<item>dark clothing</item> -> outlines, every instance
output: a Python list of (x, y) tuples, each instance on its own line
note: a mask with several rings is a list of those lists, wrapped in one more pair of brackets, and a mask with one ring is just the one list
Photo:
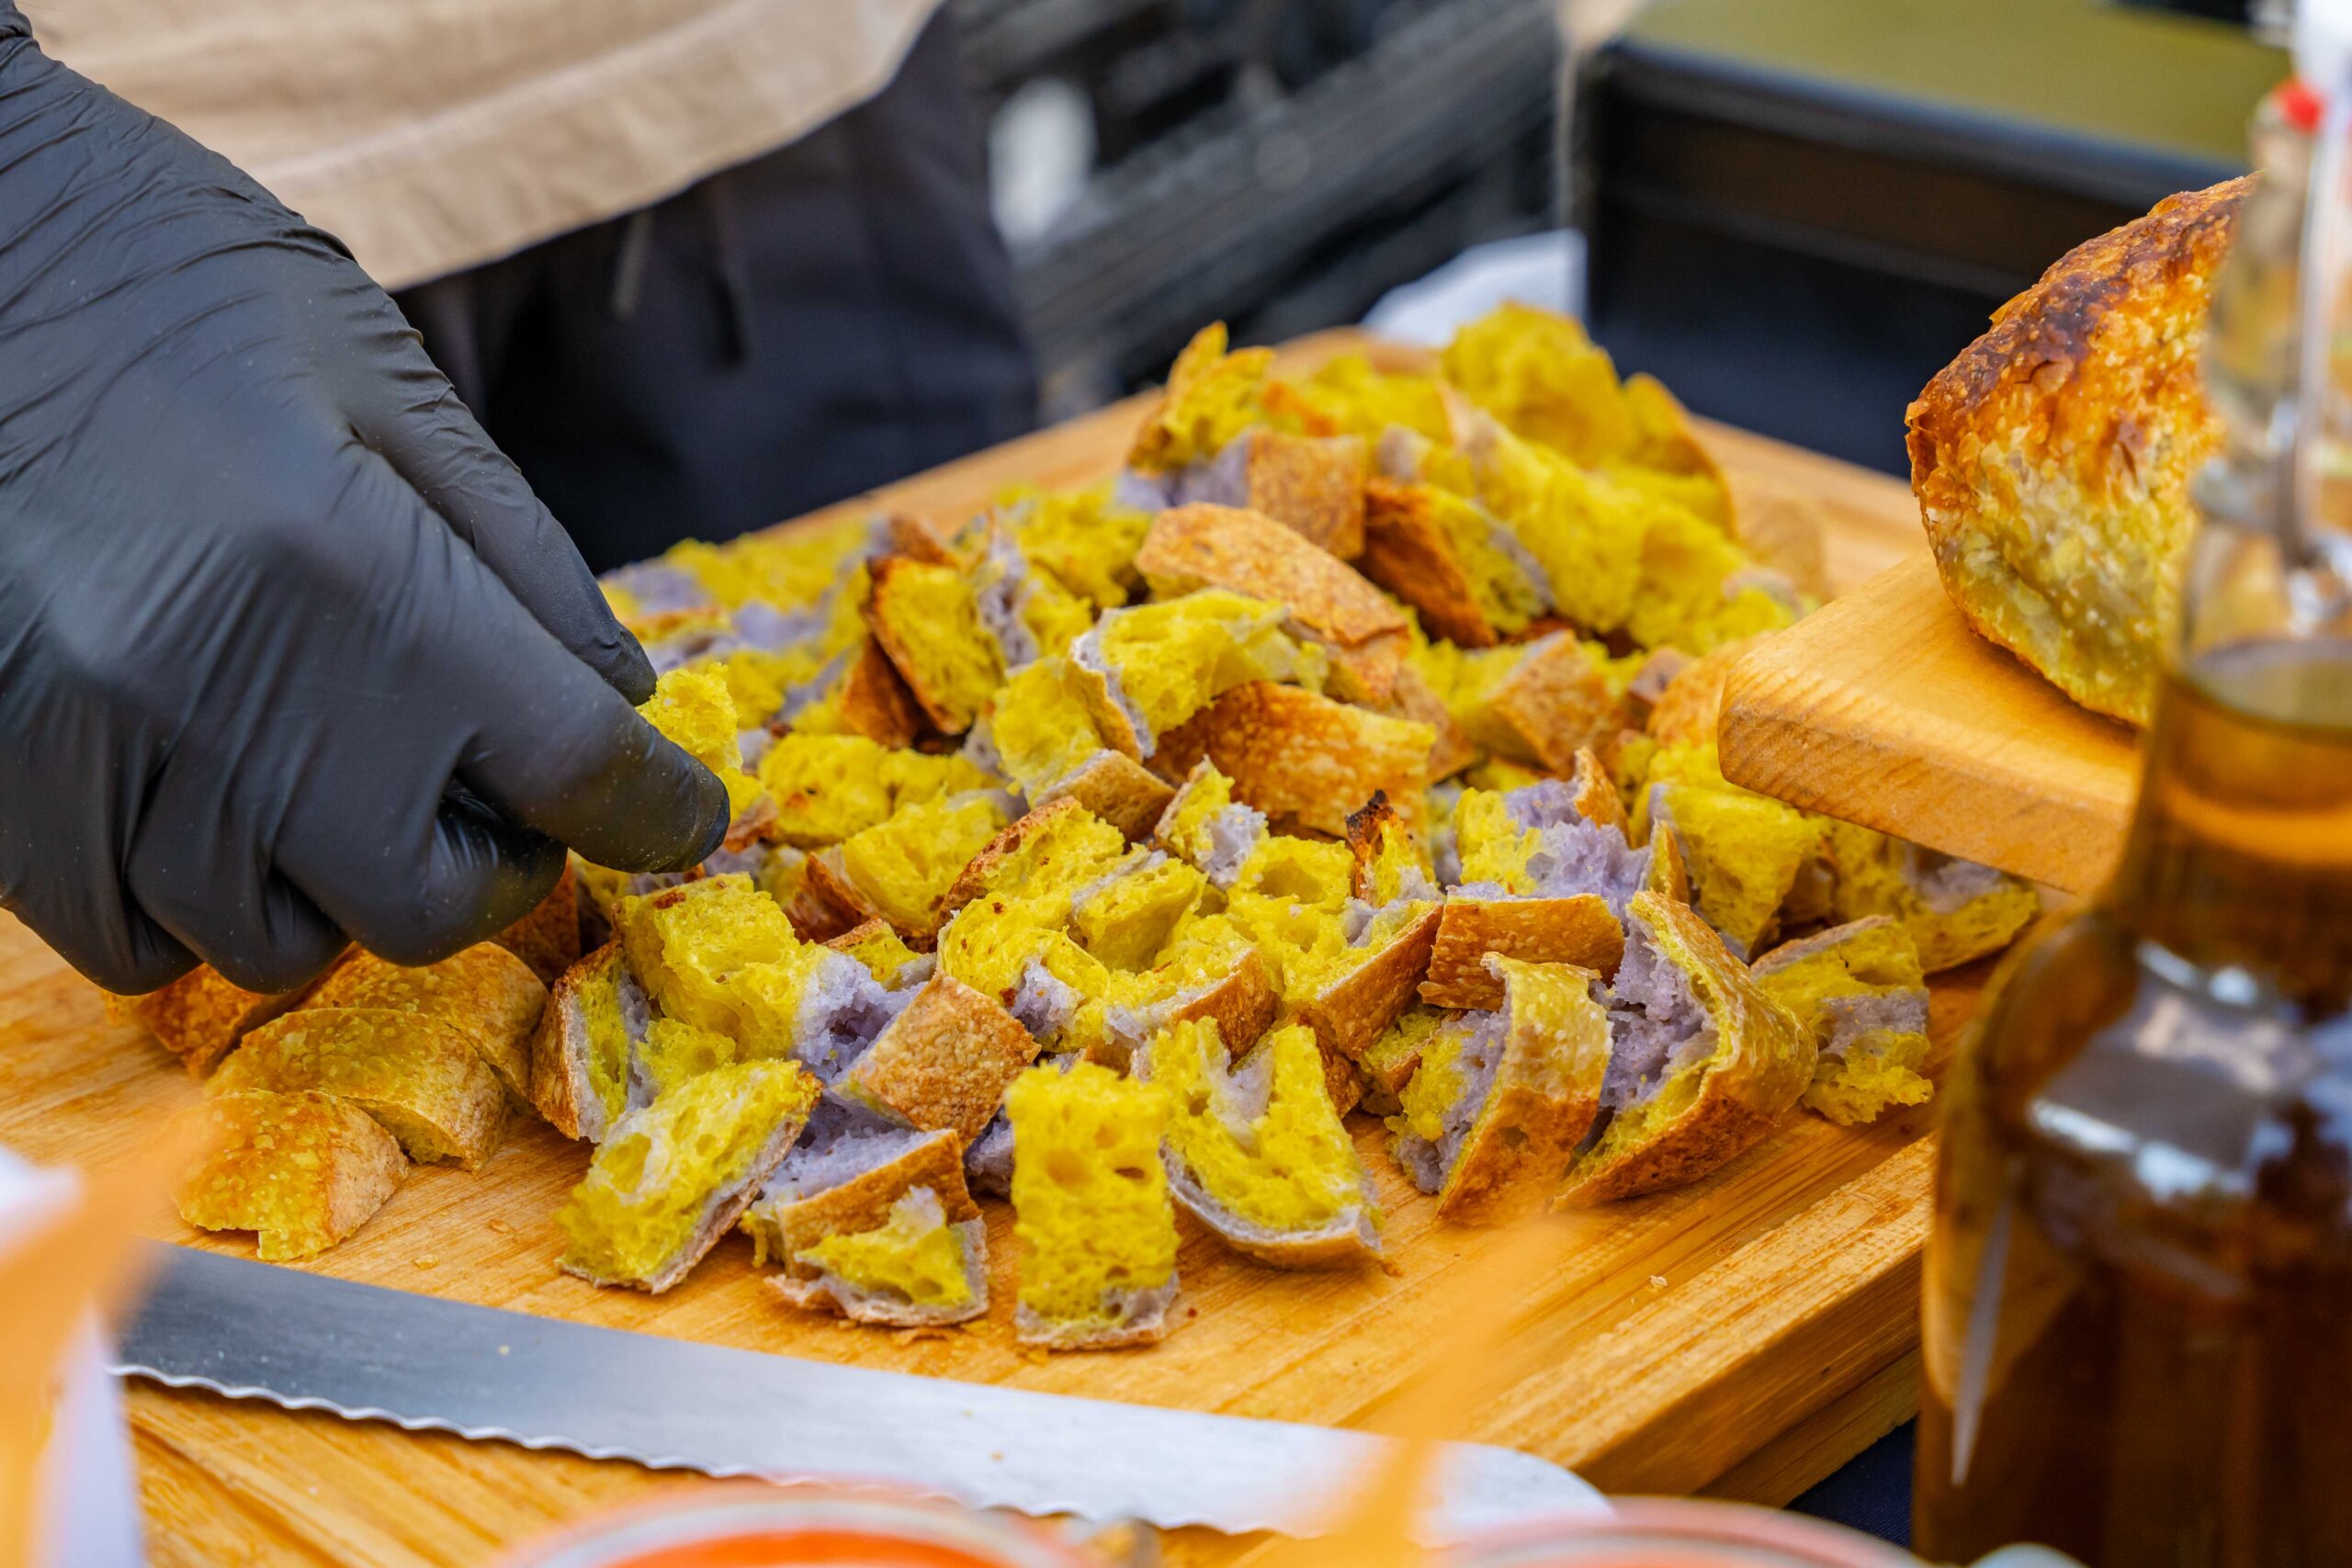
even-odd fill
[(598, 570), (658, 553), (679, 537), (729, 538), (1023, 433), (1035, 421), (1035, 388), (1007, 254), (989, 217), (979, 130), (961, 81), (952, 28), (944, 13), (928, 25), (888, 88), (798, 142), (711, 178), (648, 210), (542, 243), (513, 257), (402, 293), (399, 301), (463, 397)]

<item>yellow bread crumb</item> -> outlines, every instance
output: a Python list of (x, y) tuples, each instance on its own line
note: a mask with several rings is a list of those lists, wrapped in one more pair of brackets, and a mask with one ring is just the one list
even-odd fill
[(796, 1128), (818, 1099), (819, 1082), (794, 1063), (752, 1060), (723, 1066), (681, 1081), (650, 1105), (623, 1118), (592, 1158), (589, 1171), (555, 1218), (567, 1244), (562, 1267), (605, 1282), (654, 1284), (703, 1238), (714, 1201), (731, 1196), (746, 1183), (782, 1130)]
[(660, 676), (654, 694), (638, 710), (657, 730), (716, 774), (727, 788), (731, 816), (741, 816), (763, 793), (757, 781), (742, 771), (739, 729), (733, 700), (724, 677), (706, 670), (678, 669)]
[(1017, 1150), (1011, 1189), (1021, 1246), (1020, 1303), (1048, 1322), (1081, 1325), (1116, 1323), (1121, 1295), (1167, 1285), (1174, 1278), (1178, 1239), (1159, 1145), (1167, 1123), (1167, 1094), (1156, 1086), (1127, 1080), (1092, 1063), (1080, 1063), (1064, 1074), (1050, 1067), (1031, 1068), (1014, 1081), (1005, 1099)]
[(894, 1203), (885, 1224), (859, 1234), (831, 1235), (800, 1251), (794, 1262), (813, 1266), (864, 1292), (891, 1292), (920, 1306), (949, 1307), (965, 1305), (973, 1300), (962, 1239), (946, 1220), (943, 1205), (929, 1188), (904, 1192)]

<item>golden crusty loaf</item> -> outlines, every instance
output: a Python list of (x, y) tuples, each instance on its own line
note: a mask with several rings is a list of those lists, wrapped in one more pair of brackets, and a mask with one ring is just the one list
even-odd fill
[(2247, 179), (2168, 198), (2144, 218), (2077, 247), (1996, 314), (1992, 328), (1929, 384), (1907, 412), (1913, 485), (1948, 593), (1977, 631), (2012, 651), (2086, 707), (2137, 723), (2146, 720), (2192, 522), (2188, 482), (2219, 444), (2220, 426), (2203, 400), (2198, 362), (2210, 294)]

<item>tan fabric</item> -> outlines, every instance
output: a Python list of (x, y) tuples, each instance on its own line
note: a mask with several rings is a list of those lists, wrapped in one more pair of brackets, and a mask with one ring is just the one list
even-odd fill
[(295, 209), (344, 240), (379, 282), (395, 288), (507, 254), (543, 238), (650, 204), (711, 173), (790, 141), (885, 86), (938, 0), (27, 0), (22, 6), (46, 51), (232, 159)]

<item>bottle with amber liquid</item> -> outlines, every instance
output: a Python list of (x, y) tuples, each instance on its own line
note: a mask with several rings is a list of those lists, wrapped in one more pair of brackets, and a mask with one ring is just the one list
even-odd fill
[(2243, 210), (2214, 302), (2204, 367), (2226, 448), (2196, 486), (2201, 516), (2167, 681), (2144, 745), (2142, 790), (2121, 862), (2102, 894), (2017, 953), (1951, 1074), (1926, 1276), (1914, 1544), (1929, 1560), (1963, 1562), (2010, 1541), (2052, 1545), (2097, 1568), (2267, 1568), (2352, 1563), (2352, 365), (2333, 363), (2352, 337), (2344, 276), (2342, 159), (2275, 104), (2257, 126), (2267, 176)]

